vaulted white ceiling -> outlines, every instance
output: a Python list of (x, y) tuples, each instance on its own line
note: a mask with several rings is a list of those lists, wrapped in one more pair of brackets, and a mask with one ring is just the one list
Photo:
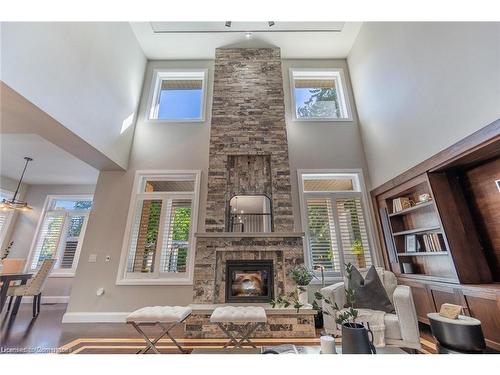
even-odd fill
[(0, 134), (0, 165), (1, 175), (18, 181), (25, 163), (24, 157), (27, 156), (33, 158), (28, 167), (23, 181), (29, 184), (95, 184), (97, 180), (98, 171), (94, 168), (39, 136), (35, 134)]
[[(356, 38), (362, 23), (358, 22), (282, 22), (276, 21), (274, 26), (269, 27), (268, 22), (232, 22), (230, 27), (225, 26), (225, 22), (132, 22), (131, 26), (147, 58), (152, 59), (214, 59), (216, 48), (229, 46), (248, 47), (275, 46), (281, 48), (282, 57), (286, 59), (340, 58), (346, 58)], [(247, 32), (251, 32), (250, 38), (246, 37)]]

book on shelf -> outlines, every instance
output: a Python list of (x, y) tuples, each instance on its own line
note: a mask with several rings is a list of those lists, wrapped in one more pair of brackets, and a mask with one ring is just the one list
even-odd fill
[(420, 236), (420, 251), (427, 252), (441, 252), (446, 251), (446, 247), (444, 241), (444, 239), (442, 235), (438, 233), (428, 233)]
[(393, 199), (392, 204), (393, 202), (393, 213), (402, 211), (405, 209), (411, 208), (411, 203), (409, 198), (405, 197), (401, 197)]

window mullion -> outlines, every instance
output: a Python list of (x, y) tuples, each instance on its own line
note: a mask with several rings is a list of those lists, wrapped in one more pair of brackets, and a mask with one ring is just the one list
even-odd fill
[(339, 259), (340, 274), (344, 277), (344, 252), (340, 230), (340, 224), (338, 215), (337, 204), (337, 198), (335, 193), (331, 193), (329, 197), (331, 201), (334, 224), (336, 240)]
[(155, 254), (154, 271), (153, 273), (154, 277), (159, 278), (160, 276), (160, 263), (162, 254), (163, 244), (164, 230), (166, 223), (166, 218), (165, 218), (167, 211), (168, 202), (172, 199), (166, 196), (161, 199), (162, 203), (160, 213), (160, 218), (158, 230), (158, 234), (156, 247)]

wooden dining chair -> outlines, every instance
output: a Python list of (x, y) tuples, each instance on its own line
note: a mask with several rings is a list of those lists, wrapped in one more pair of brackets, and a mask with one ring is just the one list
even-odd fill
[(33, 296), (33, 318), (37, 317), (40, 311), (40, 302), (43, 288), (52, 269), (57, 259), (44, 259), (35, 275), (24, 285), (15, 286), (9, 287), (7, 294), (10, 298), (7, 311), (10, 311), (13, 298), (17, 297), (12, 311), (12, 315), (16, 315), (19, 309), (22, 297), (27, 296)]

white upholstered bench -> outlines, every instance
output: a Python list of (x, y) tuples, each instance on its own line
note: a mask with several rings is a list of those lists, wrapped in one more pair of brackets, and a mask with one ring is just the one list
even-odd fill
[[(126, 318), (126, 322), (131, 325), (142, 335), (148, 345), (136, 354), (144, 354), (150, 349), (157, 354), (160, 354), (155, 345), (160, 339), (167, 335), (183, 354), (187, 352), (181, 347), (170, 333), (169, 331), (178, 325), (183, 323), (191, 314), (193, 310), (189, 307), (175, 306), (156, 306), (152, 307), (144, 307), (129, 314)], [(162, 333), (152, 341), (147, 336), (139, 326), (149, 325), (152, 326), (157, 325), (162, 329)]]
[[(259, 327), (265, 325), (267, 321), (267, 316), (264, 308), (256, 306), (226, 306), (222, 307), (217, 307), (213, 312), (210, 318), (210, 322), (215, 323), (219, 326), (224, 333), (228, 336), (229, 340), (224, 346), (225, 349), (232, 344), (235, 348), (241, 348), (246, 343), (255, 348), (255, 346), (250, 339), (250, 335)], [(235, 336), (239, 335), (239, 338)]]

